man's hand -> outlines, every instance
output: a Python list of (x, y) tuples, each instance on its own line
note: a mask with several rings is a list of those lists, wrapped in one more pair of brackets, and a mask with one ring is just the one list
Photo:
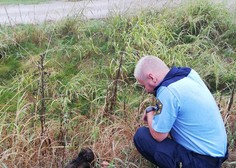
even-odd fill
[(142, 120), (147, 123), (148, 121), (147, 117), (147, 113), (153, 113), (156, 109), (156, 107), (154, 106), (148, 106), (145, 110), (142, 117)]
[(148, 122), (147, 119), (147, 117), (146, 110), (145, 110), (141, 119), (143, 121), (146, 123)]

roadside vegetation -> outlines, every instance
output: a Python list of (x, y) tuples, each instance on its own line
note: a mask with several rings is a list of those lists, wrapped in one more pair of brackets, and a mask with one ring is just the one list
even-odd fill
[(69, 18), (59, 22), (36, 25), (1, 26), (0, 33), (0, 167), (62, 167), (77, 155), (78, 151), (84, 147), (89, 147), (96, 152), (97, 158), (95, 166), (99, 168), (102, 161), (108, 161), (111, 167), (124, 168), (122, 167), (139, 168), (155, 167), (141, 157), (136, 150), (132, 141), (132, 137), (136, 129), (141, 125), (140, 119), (144, 106), (152, 97), (144, 93), (143, 89), (138, 86), (133, 76), (134, 67), (138, 59), (145, 54), (156, 55), (162, 59), (170, 66), (188, 66), (194, 68), (202, 77), (216, 99), (226, 126), (231, 157), (223, 166), (228, 168), (236, 166), (235, 152), (236, 148), (236, 107), (234, 91), (236, 75), (236, 25), (235, 14), (226, 10), (223, 5), (214, 5), (204, 0), (186, 4), (174, 9), (164, 9), (160, 11), (146, 11), (133, 16), (115, 16), (101, 20), (82, 20), (78, 18)]

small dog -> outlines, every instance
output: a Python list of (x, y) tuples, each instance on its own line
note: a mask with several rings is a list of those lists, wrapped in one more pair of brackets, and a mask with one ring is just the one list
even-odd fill
[(81, 150), (78, 155), (77, 158), (73, 159), (70, 163), (67, 164), (65, 168), (90, 168), (91, 166), (92, 161), (95, 159), (95, 156), (93, 152), (90, 148), (85, 148), (81, 149)]

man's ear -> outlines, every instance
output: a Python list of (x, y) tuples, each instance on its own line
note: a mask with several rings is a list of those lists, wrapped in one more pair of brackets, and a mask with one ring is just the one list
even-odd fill
[(151, 73), (148, 74), (148, 79), (151, 79), (155, 84), (157, 82), (157, 78)]
[(152, 79), (153, 81), (154, 77), (153, 79), (153, 74), (149, 73), (148, 75), (148, 79)]

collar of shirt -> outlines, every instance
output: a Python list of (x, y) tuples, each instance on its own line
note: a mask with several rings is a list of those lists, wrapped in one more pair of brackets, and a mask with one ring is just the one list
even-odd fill
[(154, 90), (154, 96), (156, 96), (157, 92), (158, 89), (162, 86), (167, 86), (185, 77), (190, 73), (191, 69), (192, 68), (184, 67), (174, 67), (176, 66), (172, 67), (165, 77), (161, 82)]

